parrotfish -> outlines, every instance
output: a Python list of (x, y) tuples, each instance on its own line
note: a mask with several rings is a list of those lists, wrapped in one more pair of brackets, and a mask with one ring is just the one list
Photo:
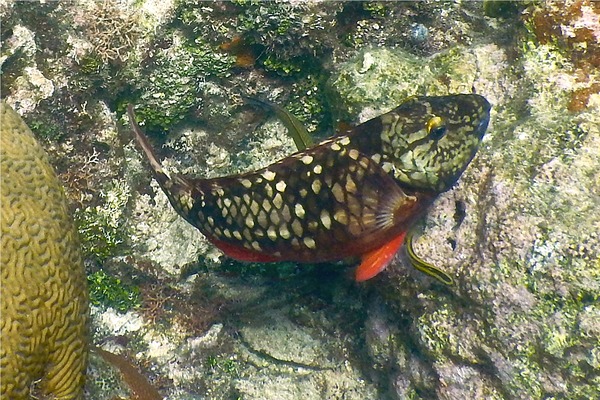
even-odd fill
[[(136, 121), (132, 104), (128, 108), (130, 123), (136, 139), (150, 163), (152, 173), (178, 214), (202, 232), (209, 240), (229, 257), (243, 261), (264, 262), (288, 261), (306, 263), (336, 261), (358, 256), (362, 260), (354, 275), (357, 282), (370, 279), (386, 268), (404, 241), (408, 231), (416, 220), (422, 216), (437, 196), (453, 186), (473, 158), (487, 128), (491, 106), (485, 98), (476, 94), (459, 94), (439, 97), (414, 97), (408, 99), (395, 109), (297, 152), (264, 168), (243, 174), (207, 179), (166, 173)], [(438, 270), (424, 263), (418, 267), (434, 276)]]

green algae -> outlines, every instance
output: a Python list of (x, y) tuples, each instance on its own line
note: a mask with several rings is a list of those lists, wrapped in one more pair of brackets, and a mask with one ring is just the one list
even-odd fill
[(125, 222), (125, 217), (124, 212), (131, 195), (129, 186), (124, 181), (116, 181), (112, 187), (109, 186), (103, 194), (103, 204), (95, 207), (88, 207), (84, 209), (78, 209), (75, 214), (75, 219), (82, 241), (83, 248), (87, 258), (90, 257), (100, 262), (104, 261), (118, 252), (123, 251), (128, 232)]
[(228, 76), (234, 63), (233, 58), (218, 52), (205, 42), (199, 41), (195, 43), (184, 44), (159, 53), (148, 67), (143, 72), (147, 77), (147, 81), (138, 87), (139, 94), (135, 103), (144, 106), (137, 110), (138, 117), (146, 123), (150, 130), (155, 129), (167, 130), (187, 116), (193, 107), (198, 105), (205, 96), (202, 92), (203, 84), (207, 79), (211, 79)]
[(111, 276), (101, 270), (90, 274), (87, 278), (90, 295), (90, 303), (96, 306), (111, 307), (120, 312), (124, 313), (140, 305), (140, 293), (138, 287), (124, 284), (121, 279)]

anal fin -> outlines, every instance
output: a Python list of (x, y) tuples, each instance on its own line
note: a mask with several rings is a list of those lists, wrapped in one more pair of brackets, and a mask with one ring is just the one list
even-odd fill
[(397, 252), (403, 243), (406, 233), (405, 231), (379, 248), (363, 255), (361, 265), (356, 269), (355, 276), (355, 280), (358, 282), (364, 281), (372, 278), (385, 269)]
[(212, 238), (208, 239), (226, 255), (231, 258), (241, 261), (252, 262), (275, 262), (280, 261), (280, 258), (266, 254), (261, 253), (246, 249), (245, 247), (239, 246), (222, 241)]

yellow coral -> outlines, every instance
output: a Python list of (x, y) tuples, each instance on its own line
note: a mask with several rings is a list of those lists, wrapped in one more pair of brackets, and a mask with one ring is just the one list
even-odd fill
[(77, 234), (67, 209), (66, 198), (45, 153), (21, 118), (7, 105), (0, 102), (1, 225), (1, 271), (0, 318), (1, 332), (0, 355), (0, 397), (8, 399), (24, 399), (39, 393), (58, 399), (74, 399), (82, 397), (87, 355), (87, 338), (88, 306), (86, 281)]

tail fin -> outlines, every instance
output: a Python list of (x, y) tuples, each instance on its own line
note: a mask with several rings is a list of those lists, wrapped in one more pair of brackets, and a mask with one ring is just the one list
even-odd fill
[(164, 171), (157, 158), (147, 138), (140, 128), (136, 121), (133, 109), (133, 104), (128, 104), (127, 111), (130, 124), (137, 142), (145, 154), (151, 166), (153, 175), (162, 188), (170, 179)]
[(168, 176), (159, 162), (147, 138), (136, 122), (133, 109), (133, 105), (129, 104), (127, 110), (131, 127), (134, 133), (135, 139), (145, 154), (150, 164), (153, 177), (155, 178), (177, 213), (190, 222), (189, 213), (193, 205), (192, 192), (194, 188), (193, 182), (186, 178), (178, 175)]

